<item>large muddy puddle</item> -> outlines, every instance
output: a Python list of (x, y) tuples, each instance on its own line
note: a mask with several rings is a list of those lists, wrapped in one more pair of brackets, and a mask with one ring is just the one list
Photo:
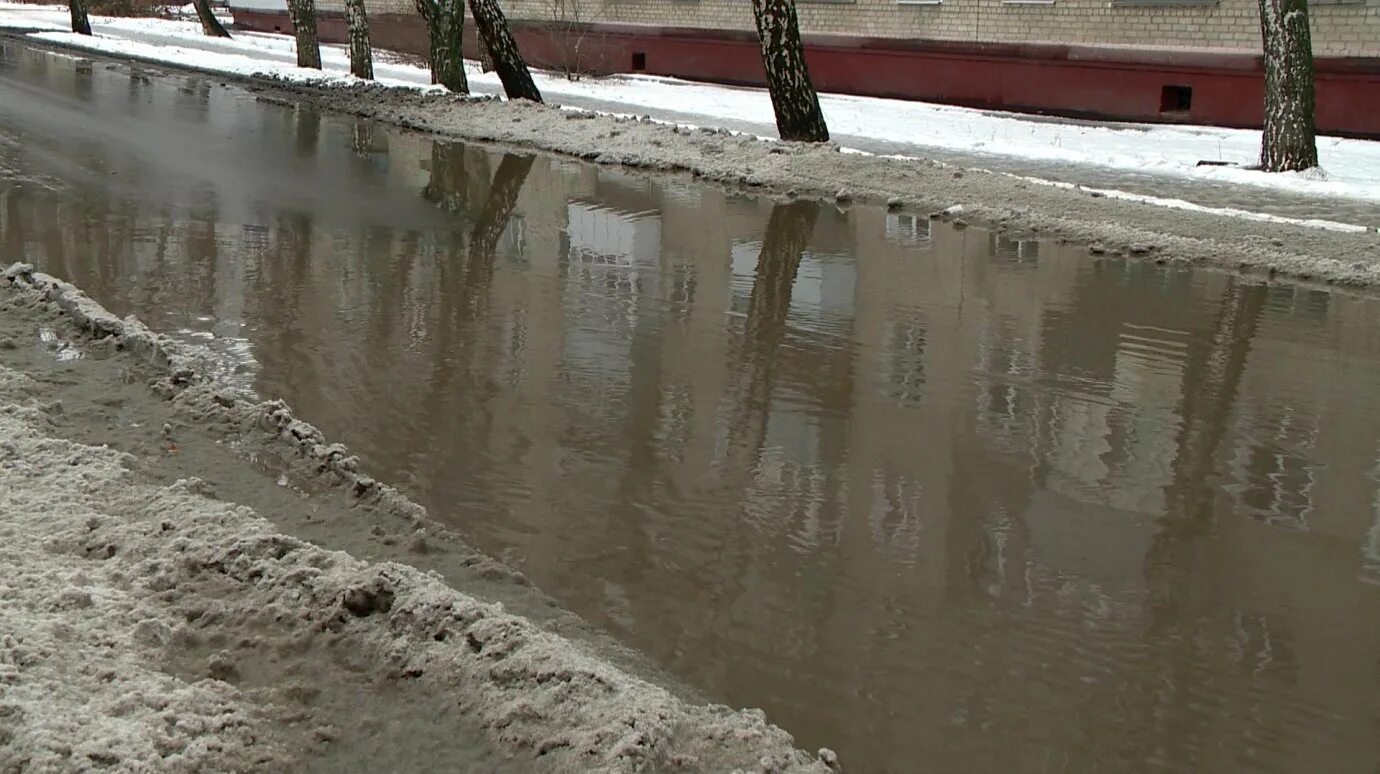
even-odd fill
[(287, 402), (481, 547), (516, 564), (541, 587), (718, 702), (762, 707), (806, 747), (833, 746), (853, 771), (1374, 770), (1380, 758), (1380, 310), (1376, 299), (1113, 258), (866, 207), (778, 204), (689, 182), (455, 144), (273, 102), (203, 79), (47, 55), (8, 45), (0, 62), (0, 240), (5, 254), (73, 280), (114, 310), (209, 344), (244, 383)]

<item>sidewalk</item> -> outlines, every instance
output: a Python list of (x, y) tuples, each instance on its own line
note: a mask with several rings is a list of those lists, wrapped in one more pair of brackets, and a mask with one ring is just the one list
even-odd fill
[[(820, 98), (835, 139), (847, 149), (876, 154), (929, 157), (1045, 179), (1128, 191), (1157, 198), (1184, 199), (1207, 206), (1258, 209), (1295, 217), (1336, 217), (1369, 225), (1380, 219), (1380, 142), (1324, 137), (1318, 141), (1324, 174), (1269, 174), (1233, 167), (1197, 165), (1200, 160), (1250, 165), (1258, 154), (1259, 132), (1196, 126), (1165, 126), (1057, 120), (897, 100), (825, 94)], [(240, 32), (231, 40), (204, 37), (195, 21), (93, 17), (94, 38), (69, 33), (66, 6), (39, 6), (0, 2), (0, 28), (35, 30), (34, 38), (106, 53), (128, 55), (233, 75), (269, 74), (296, 80), (321, 80), (322, 72), (295, 68), (294, 42), (291, 36)], [(552, 73), (534, 73), (546, 100), (567, 107), (641, 115), (679, 124), (714, 126), (761, 136), (775, 136), (772, 108), (764, 90), (694, 83), (656, 76), (621, 76), (573, 81)], [(432, 88), (426, 68), (400, 63), (381, 52), (376, 58), (375, 73), (384, 84)], [(323, 65), (328, 79), (349, 81), (347, 53), (342, 46), (322, 46)], [(469, 64), (471, 89), (480, 94), (500, 93), (498, 78)]]

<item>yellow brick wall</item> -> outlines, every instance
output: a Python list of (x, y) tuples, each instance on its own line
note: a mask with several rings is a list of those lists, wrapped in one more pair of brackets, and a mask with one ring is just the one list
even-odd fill
[[(958, 41), (1075, 43), (1096, 45), (1257, 51), (1260, 46), (1256, 0), (1223, 0), (1211, 5), (1179, 6), (1126, 6), (1110, 0), (1056, 0), (1050, 3), (1014, 2), (1010, 0), (944, 0), (935, 4), (890, 0), (856, 0), (850, 2), (796, 0), (803, 31), (811, 33)], [(579, 1), (579, 14), (567, 12), (567, 18), (612, 23), (752, 30), (750, 0), (566, 0), (567, 8)], [(1380, 0), (1319, 4), (1312, 6), (1315, 54), (1337, 56), (1380, 56)], [(512, 19), (555, 20), (557, 0), (504, 0), (501, 4)], [(413, 13), (412, 0), (365, 0), (372, 12)], [(343, 9), (341, 0), (318, 0), (322, 9)]]

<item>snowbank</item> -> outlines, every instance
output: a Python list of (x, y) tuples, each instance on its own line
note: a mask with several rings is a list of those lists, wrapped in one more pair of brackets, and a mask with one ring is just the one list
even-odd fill
[(837, 145), (783, 143), (704, 128), (692, 130), (643, 119), (614, 117), (527, 103), (407, 92), (359, 83), (344, 86), (303, 84), (284, 81), (281, 89), (328, 109), (375, 119), (442, 136), (548, 150), (602, 164), (688, 174), (701, 179), (780, 198), (812, 197), (832, 203), (843, 189), (852, 201), (877, 203), (916, 215), (938, 217), (954, 205), (962, 205), (965, 218), (1018, 238), (1062, 239), (1160, 261), (1267, 272), (1355, 285), (1380, 285), (1380, 237), (1374, 226), (1283, 218), (1129, 195), (972, 169), (961, 169), (931, 161), (843, 153)]
[[(281, 766), (287, 761), (253, 706), (228, 684), (212, 680), (191, 682), (156, 669), (162, 645), (183, 625), (150, 589), (151, 519), (126, 515), (124, 504), (112, 508), (111, 501), (178, 497), (175, 493), (128, 492), (132, 479), (124, 454), (52, 438), (48, 415), (56, 407), (41, 408), (39, 391), (27, 377), (0, 364), (0, 521), (0, 664), (0, 770), (57, 772), (112, 767), (127, 771), (226, 771)], [(207, 512), (190, 502), (165, 502), (181, 516)]]

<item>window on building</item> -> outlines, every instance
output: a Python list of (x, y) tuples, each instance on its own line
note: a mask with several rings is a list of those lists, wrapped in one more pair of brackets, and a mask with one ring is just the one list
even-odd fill
[(1174, 85), (1166, 85), (1162, 87), (1160, 106), (1160, 113), (1189, 113), (1192, 103), (1192, 88), (1188, 86)]
[(1112, 7), (1135, 7), (1158, 6), (1215, 6), (1219, 5), (1219, 0), (1111, 0)]

